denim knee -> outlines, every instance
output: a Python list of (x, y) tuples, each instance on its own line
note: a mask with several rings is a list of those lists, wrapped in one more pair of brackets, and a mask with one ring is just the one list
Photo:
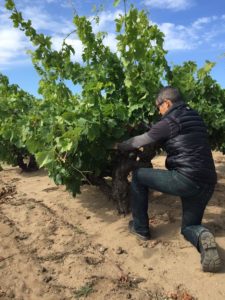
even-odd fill
[(133, 181), (138, 181), (138, 178), (140, 169), (137, 169), (133, 171), (132, 176), (132, 181), (135, 180)]
[(137, 186), (137, 185), (139, 182), (138, 175), (139, 177), (139, 169), (136, 169), (138, 170), (135, 170), (132, 172), (132, 176), (131, 187)]

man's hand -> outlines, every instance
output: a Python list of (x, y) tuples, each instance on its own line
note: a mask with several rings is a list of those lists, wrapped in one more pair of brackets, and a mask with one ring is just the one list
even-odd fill
[(112, 149), (117, 150), (118, 150), (118, 144), (120, 143), (115, 143), (112, 147)]

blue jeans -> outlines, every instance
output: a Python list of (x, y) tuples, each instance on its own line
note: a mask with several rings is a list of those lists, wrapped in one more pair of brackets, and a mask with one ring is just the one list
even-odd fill
[(134, 229), (140, 234), (145, 235), (149, 233), (148, 201), (148, 188), (172, 195), (180, 196), (182, 203), (182, 219), (181, 232), (187, 240), (193, 244), (198, 250), (198, 243), (200, 234), (204, 231), (208, 231), (208, 229), (201, 225), (202, 220), (205, 208), (213, 193), (214, 189), (214, 185), (210, 185), (208, 184), (195, 182), (174, 170), (171, 171), (147, 168), (140, 168), (133, 172), (131, 187), (131, 207), (134, 224)]

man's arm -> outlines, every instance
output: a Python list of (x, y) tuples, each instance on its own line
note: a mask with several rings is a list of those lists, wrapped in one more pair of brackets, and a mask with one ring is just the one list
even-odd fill
[(139, 148), (146, 145), (152, 144), (152, 145), (156, 144), (161, 143), (169, 138), (170, 138), (171, 130), (173, 131), (178, 130), (178, 128), (178, 127), (175, 123), (174, 127), (175, 125), (177, 128), (172, 128), (172, 130), (169, 126), (169, 124), (166, 119), (163, 119), (152, 126), (152, 128), (147, 132), (141, 135), (136, 136), (129, 139), (117, 145), (118, 149), (122, 151), (131, 151)]
[(138, 136), (133, 137), (123, 142), (118, 144), (118, 149), (122, 151), (131, 151), (137, 149), (138, 149), (143, 146), (153, 143), (155, 143), (154, 142), (148, 133), (150, 132), (147, 132), (143, 134)]

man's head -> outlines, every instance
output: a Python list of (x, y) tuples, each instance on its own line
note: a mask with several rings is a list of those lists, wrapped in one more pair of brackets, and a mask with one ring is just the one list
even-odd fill
[(168, 86), (166, 87), (165, 87), (160, 90), (158, 95), (156, 99), (156, 105), (159, 110), (160, 114), (163, 115), (168, 111), (173, 104), (182, 100), (181, 97), (179, 90), (177, 88), (173, 88), (173, 87)]

